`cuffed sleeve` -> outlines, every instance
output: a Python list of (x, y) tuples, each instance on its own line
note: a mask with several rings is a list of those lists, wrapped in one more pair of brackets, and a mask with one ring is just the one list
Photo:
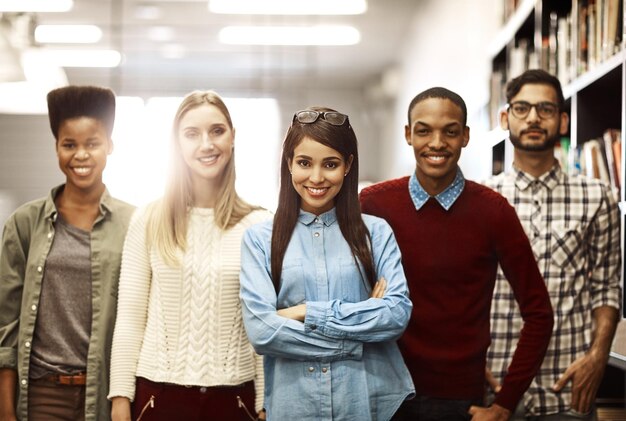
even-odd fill
[(8, 368), (17, 369), (17, 346), (22, 297), (27, 256), (24, 246), (20, 240), (18, 227), (15, 213), (7, 221), (3, 229), (2, 244), (0, 251), (0, 308), (3, 308), (0, 312), (0, 368)]
[(622, 292), (620, 280), (621, 264), (619, 209), (613, 195), (606, 187), (602, 185), (603, 199), (601, 205), (593, 222), (589, 244), (591, 257), (590, 284), (591, 304), (592, 310), (604, 306), (620, 309), (621, 297)]

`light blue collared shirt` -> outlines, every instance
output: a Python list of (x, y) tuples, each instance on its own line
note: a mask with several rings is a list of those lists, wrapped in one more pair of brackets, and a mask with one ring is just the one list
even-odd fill
[[(445, 210), (449, 210), (461, 194), (465, 185), (465, 179), (460, 169), (458, 169), (456, 176), (452, 183), (443, 191), (435, 196), (434, 197), (437, 201)], [(428, 200), (431, 196), (426, 192), (417, 179), (415, 172), (413, 172), (409, 180), (409, 193), (416, 209), (419, 210)]]
[[(265, 406), (269, 420), (327, 421), (334, 420), (389, 420), (406, 398), (415, 393), (412, 381), (396, 343), (408, 324), (412, 308), (398, 246), (390, 226), (383, 219), (363, 214), (363, 219), (371, 235), (373, 261), (377, 276), (388, 280), (384, 298), (370, 298), (371, 289), (368, 282), (362, 279), (349, 247), (342, 234), (333, 209), (319, 216), (301, 211), (283, 261), (280, 290), (277, 297), (271, 277), (270, 253), (273, 221), (263, 222), (248, 229), (243, 238), (240, 282), (243, 318), (249, 338), (258, 353), (265, 356)], [(279, 316), (277, 310), (306, 302), (306, 315), (304, 323)]]

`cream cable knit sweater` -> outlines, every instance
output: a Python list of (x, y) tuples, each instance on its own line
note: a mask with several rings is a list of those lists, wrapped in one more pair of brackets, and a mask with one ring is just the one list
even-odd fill
[(118, 299), (118, 311), (113, 340), (109, 398), (123, 396), (133, 400), (135, 391), (135, 377), (140, 376), (156, 382), (203, 386), (236, 385), (251, 380), (255, 380), (256, 396), (255, 409), (260, 411), (263, 401), (263, 359), (255, 353), (247, 338), (242, 321), (239, 295), (240, 249), (242, 234), (250, 226), (272, 216), (265, 210), (254, 211), (225, 233), (215, 226), (212, 209), (193, 208), (190, 212), (187, 240), (187, 250), (182, 259), (181, 267), (175, 268), (166, 265), (155, 250), (147, 251), (145, 238), (146, 226), (145, 211), (139, 211), (133, 216), (124, 245)]

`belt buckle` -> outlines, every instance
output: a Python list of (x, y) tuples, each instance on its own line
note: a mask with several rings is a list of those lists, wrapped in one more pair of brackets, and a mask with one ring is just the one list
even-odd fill
[(57, 385), (62, 385), (71, 386), (78, 385), (80, 386), (85, 385), (85, 373), (80, 373), (73, 375), (66, 375), (58, 374), (55, 378)]

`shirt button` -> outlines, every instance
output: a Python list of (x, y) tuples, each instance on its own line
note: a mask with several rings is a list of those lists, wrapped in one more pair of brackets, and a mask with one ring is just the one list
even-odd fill
[(315, 237), (319, 237), (320, 233), (319, 235), (319, 232), (315, 232), (314, 235)]
[(24, 344), (24, 345), (26, 348), (30, 348), (31, 343), (28, 341), (27, 340)]
[(206, 393), (207, 391), (207, 387), (200, 387), (199, 391), (201, 392), (199, 393)]
[(317, 217), (315, 220), (316, 223), (319, 223), (320, 221), (319, 217), (318, 219)]
[(43, 267), (39, 266), (38, 265), (37, 270), (40, 274), (42, 272), (42, 268)]
[(327, 373), (328, 370), (325, 366), (323, 369), (322, 367), (322, 372), (325, 373)]
[(31, 307), (32, 312), (33, 311), (36, 311), (37, 307), (36, 303), (35, 305), (34, 303)]
[(22, 379), (21, 381), (21, 385), (25, 387), (25, 385), (26, 387), (28, 383), (26, 379)]
[(308, 368), (309, 373), (310, 372), (314, 372), (315, 368), (311, 366)]
[(316, 330), (317, 326), (315, 325), (311, 325), (311, 330)]
[(50, 231), (47, 235), (47, 238), (51, 238), (52, 237), (52, 233)]

